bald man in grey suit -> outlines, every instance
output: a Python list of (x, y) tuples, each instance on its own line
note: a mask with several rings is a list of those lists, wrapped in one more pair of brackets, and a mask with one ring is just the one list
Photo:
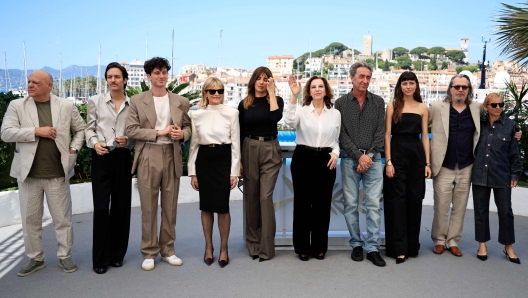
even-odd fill
[(11, 102), (5, 114), (1, 128), (1, 137), (4, 142), (16, 142), (16, 147), (10, 175), (18, 180), (20, 207), (24, 237), (25, 253), (30, 259), (28, 263), (19, 270), (18, 276), (27, 276), (45, 267), (41, 238), (44, 194), (46, 198), (55, 229), (58, 246), (57, 256), (60, 260), (59, 264), (66, 273), (77, 271), (77, 267), (71, 258), (71, 249), (73, 242), (73, 234), (71, 218), (72, 213), (69, 180), (74, 175), (74, 166), (78, 152), (84, 143), (84, 134), (85, 124), (76, 107), (69, 101), (51, 94), (53, 80), (50, 74), (40, 69), (30, 74), (28, 81), (28, 97), (15, 100)]

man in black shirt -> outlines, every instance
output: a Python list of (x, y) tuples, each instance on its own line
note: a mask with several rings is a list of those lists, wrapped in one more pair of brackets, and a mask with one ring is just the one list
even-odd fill
[[(371, 78), (372, 68), (368, 63), (358, 62), (351, 66), (350, 75), (353, 86), (352, 91), (336, 100), (335, 108), (341, 112), (341, 129), (340, 133), (341, 161), (344, 201), (344, 214), (351, 237), (349, 243), (353, 249), (351, 257), (354, 261), (363, 261), (363, 244), (367, 253), (367, 259), (377, 266), (386, 266), (385, 262), (379, 254), (380, 218), (380, 199), (382, 195), (383, 174), (380, 151), (384, 141), (385, 104), (384, 99), (367, 91)], [(358, 210), (359, 200), (360, 181), (363, 181), (364, 195), (364, 204), (366, 208), (368, 240), (362, 241), (359, 226), (359, 214)]]

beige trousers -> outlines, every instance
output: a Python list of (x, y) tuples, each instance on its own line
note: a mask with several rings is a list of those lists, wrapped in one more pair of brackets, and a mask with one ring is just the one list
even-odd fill
[(22, 222), (25, 250), (26, 255), (30, 258), (40, 261), (44, 260), (45, 255), (42, 246), (42, 222), (44, 207), (44, 194), (46, 195), (46, 199), (53, 223), (58, 245), (57, 258), (62, 259), (71, 257), (71, 248), (73, 244), (73, 232), (71, 219), (72, 211), (69, 183), (64, 177), (48, 179), (39, 179), (27, 177), (24, 182), (18, 184), (19, 192), (20, 207)]
[[(433, 178), (434, 194), (434, 216), (431, 234), (432, 239), (435, 245), (446, 245), (449, 249), (452, 245), (457, 247), (462, 235), (464, 219), (468, 200), (471, 183), (472, 165), (468, 166), (461, 170), (458, 169), (458, 164), (453, 171), (442, 166), (437, 176)], [(451, 216), (448, 215), (451, 208)]]
[(273, 193), (280, 168), (282, 164), (280, 145), (277, 140), (260, 142), (246, 137), (243, 145), (242, 162), (244, 169), (244, 202), (246, 214), (246, 225), (245, 234), (247, 247), (250, 255), (258, 255), (260, 258), (269, 259), (273, 258), (275, 254), (275, 245), (274, 240), (276, 231), (275, 212), (273, 202)]
[[(178, 195), (180, 182), (179, 178), (176, 178), (174, 166), (174, 150), (172, 144), (167, 144), (159, 145), (146, 143), (139, 157), (137, 173), (138, 189), (140, 197), (142, 216), (142, 238), (140, 249), (144, 259), (155, 259), (159, 253), (163, 257), (168, 257), (175, 254), (174, 245)], [(161, 224), (158, 242), (157, 222), (158, 198), (160, 198), (161, 206)]]

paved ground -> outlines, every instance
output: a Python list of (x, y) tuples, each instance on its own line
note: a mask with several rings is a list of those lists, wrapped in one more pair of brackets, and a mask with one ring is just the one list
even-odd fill
[[(82, 214), (73, 216), (75, 238), (72, 256), (80, 268), (76, 273), (63, 273), (55, 256), (56, 244), (52, 225), (47, 221), (43, 234), (43, 242), (46, 254), (46, 268), (26, 277), (16, 277), (17, 271), (26, 261), (23, 251), (21, 225), (0, 228), (0, 297), (208, 297), (528, 297), (528, 217), (516, 216), (515, 221), (517, 242), (514, 247), (523, 264), (519, 265), (508, 262), (502, 252), (502, 247), (497, 242), (497, 214), (491, 215), (492, 239), (488, 245), (489, 258), (485, 263), (476, 258), (477, 244), (474, 240), (473, 221), (473, 212), (469, 209), (466, 216), (464, 236), (459, 246), (465, 255), (458, 259), (448, 253), (438, 256), (431, 252), (430, 229), (432, 218), (432, 207), (424, 207), (421, 238), (422, 247), (419, 257), (410, 259), (398, 266), (393, 259), (386, 258), (388, 265), (384, 268), (375, 267), (369, 261), (353, 262), (350, 258), (350, 251), (329, 251), (324, 261), (312, 259), (308, 262), (300, 262), (291, 250), (279, 250), (273, 260), (260, 263), (249, 257), (242, 238), (242, 201), (236, 201), (231, 203), (232, 225), (230, 241), (230, 264), (222, 269), (215, 263), (209, 267), (203, 263), (204, 242), (197, 203), (182, 204), (178, 205), (177, 236), (176, 245), (177, 255), (183, 259), (183, 267), (173, 267), (157, 259), (155, 269), (149, 273), (140, 268), (142, 260), (139, 250), (140, 236), (140, 212), (138, 208), (133, 209), (129, 248), (123, 268), (112, 268), (104, 275), (96, 275), (91, 268), (91, 248), (92, 214)], [(215, 257), (219, 252), (218, 234), (215, 230)]]

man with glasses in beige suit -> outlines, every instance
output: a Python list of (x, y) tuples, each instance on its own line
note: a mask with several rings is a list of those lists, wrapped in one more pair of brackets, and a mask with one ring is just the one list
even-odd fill
[[(140, 248), (144, 259), (141, 267), (147, 271), (155, 269), (154, 259), (161, 253), (162, 260), (174, 266), (182, 265), (182, 260), (176, 256), (174, 247), (177, 204), (180, 181), (182, 170), (181, 142), (188, 140), (191, 134), (191, 122), (188, 114), (189, 102), (186, 98), (169, 92), (166, 87), (170, 65), (167, 59), (155, 57), (145, 62), (144, 68), (151, 85), (151, 90), (131, 97), (129, 114), (126, 124), (126, 133), (129, 138), (135, 139), (135, 152), (132, 173), (137, 172), (138, 189), (140, 197), (142, 216), (142, 239)], [(159, 196), (161, 200), (161, 224), (158, 241), (157, 230), (157, 210)]]
[(74, 175), (74, 166), (78, 153), (84, 142), (84, 135), (85, 124), (76, 106), (69, 101), (51, 94), (53, 79), (50, 74), (42, 70), (32, 72), (28, 79), (28, 97), (14, 100), (10, 103), (2, 122), (1, 131), (1, 137), (4, 142), (16, 142), (16, 147), (10, 175), (18, 180), (20, 207), (24, 240), (25, 252), (30, 259), (18, 272), (18, 276), (27, 276), (45, 267), (41, 236), (42, 232), (44, 193), (52, 219), (58, 244), (57, 256), (59, 260), (59, 264), (66, 273), (76, 272), (77, 268), (71, 257), (71, 249), (73, 242), (73, 233), (71, 217), (72, 209), (69, 180)]

